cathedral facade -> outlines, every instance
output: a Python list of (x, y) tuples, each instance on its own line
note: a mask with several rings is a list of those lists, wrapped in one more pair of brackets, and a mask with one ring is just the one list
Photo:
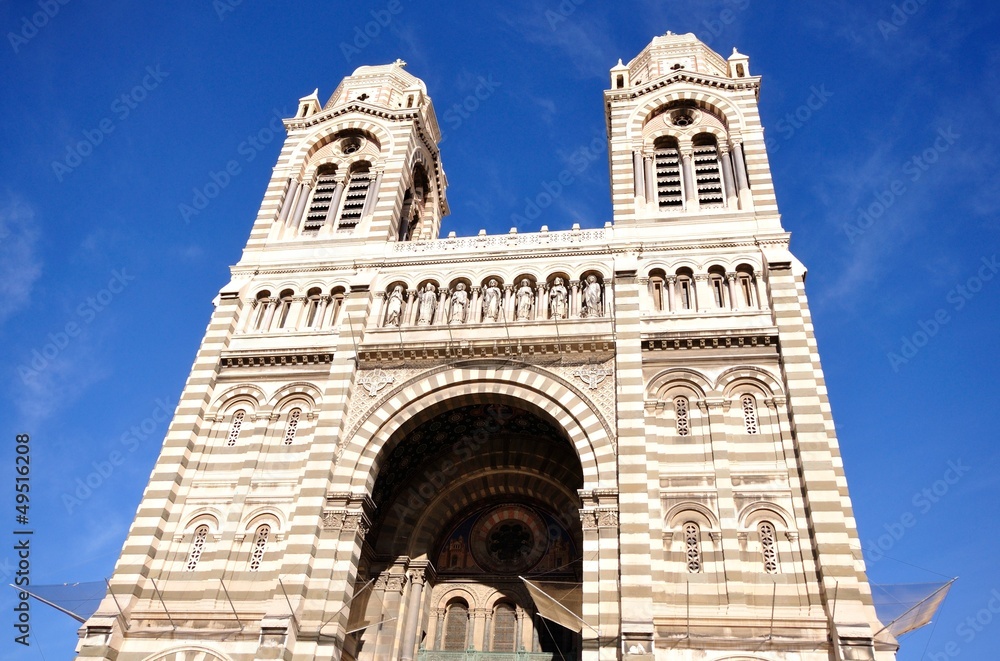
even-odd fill
[(451, 660), (662, 659), (724, 661), (894, 660), (897, 641), (881, 631), (872, 603), (804, 289), (805, 268), (792, 254), (778, 213), (757, 105), (760, 82), (738, 51), (724, 59), (693, 35), (657, 36), (633, 61), (613, 67), (605, 94), (613, 218), (604, 227), (460, 237), (439, 232), (448, 207), (436, 116), (426, 86), (401, 63), (359, 67), (323, 106), (315, 94), (301, 99), (241, 259), (215, 301), (215, 309), (102, 605), (80, 630), (79, 657), (145, 661), (286, 659)]

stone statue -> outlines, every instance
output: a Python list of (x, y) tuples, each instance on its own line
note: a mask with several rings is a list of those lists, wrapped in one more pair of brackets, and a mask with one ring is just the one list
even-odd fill
[(437, 304), (436, 287), (429, 282), (419, 297), (418, 325), (432, 325), (434, 318), (434, 314)]
[(587, 277), (587, 284), (584, 293), (584, 317), (598, 317), (602, 316), (602, 286), (597, 280), (596, 276), (591, 275)]
[(561, 277), (557, 277), (549, 291), (550, 306), (551, 318), (557, 320), (566, 318), (568, 312), (567, 308), (568, 292)]
[(396, 285), (390, 295), (388, 301), (385, 322), (385, 326), (399, 327), (404, 304), (403, 286)]
[(484, 321), (498, 321), (501, 315), (502, 293), (496, 279), (490, 279), (484, 293), (483, 306), (483, 317)]
[(458, 283), (454, 292), (451, 298), (450, 323), (456, 323), (460, 324), (465, 322), (469, 301), (469, 296), (464, 283)]
[(530, 320), (533, 305), (534, 293), (529, 280), (523, 279), (517, 292), (516, 301), (516, 319), (519, 321)]

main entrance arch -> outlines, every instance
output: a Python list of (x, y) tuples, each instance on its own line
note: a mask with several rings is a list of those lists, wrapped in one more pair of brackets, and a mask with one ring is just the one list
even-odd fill
[(598, 574), (596, 551), (585, 554), (587, 543), (581, 520), (581, 490), (614, 491), (614, 455), (606, 424), (572, 387), (538, 371), (470, 366), (465, 379), (426, 379), (399, 387), (362, 425), (337, 466), (352, 483), (352, 491), (368, 495), (370, 529), (357, 550), (357, 581), (347, 630), (363, 627), (345, 639), (345, 659), (435, 659), (470, 650), (488, 656), (520, 652), (536, 659), (582, 658), (583, 636), (540, 618), (519, 576), (551, 581), (584, 583), (584, 601), (599, 602), (597, 582), (587, 588), (586, 576)]

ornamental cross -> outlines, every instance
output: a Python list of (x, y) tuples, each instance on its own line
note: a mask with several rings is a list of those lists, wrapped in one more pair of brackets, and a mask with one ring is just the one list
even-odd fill
[(366, 389), (370, 397), (375, 397), (379, 391), (390, 384), (394, 381), (394, 376), (386, 372), (380, 368), (366, 374), (359, 380), (360, 385)]
[(591, 390), (596, 389), (606, 377), (611, 374), (610, 369), (592, 364), (577, 369), (573, 374), (586, 383)]

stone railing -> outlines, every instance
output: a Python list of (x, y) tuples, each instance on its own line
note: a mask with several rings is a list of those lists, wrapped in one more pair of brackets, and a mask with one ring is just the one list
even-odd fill
[(402, 253), (443, 252), (457, 250), (502, 250), (521, 247), (537, 247), (549, 245), (570, 245), (578, 243), (595, 243), (610, 240), (612, 228), (605, 227), (596, 229), (574, 229), (562, 231), (545, 231), (522, 234), (512, 233), (504, 235), (481, 235), (470, 237), (450, 237), (442, 239), (393, 243), (393, 253)]
[(529, 652), (525, 651), (513, 652), (492, 652), (467, 650), (469, 651), (452, 651), (418, 650), (417, 661), (554, 661), (557, 657), (556, 653), (544, 652)]

